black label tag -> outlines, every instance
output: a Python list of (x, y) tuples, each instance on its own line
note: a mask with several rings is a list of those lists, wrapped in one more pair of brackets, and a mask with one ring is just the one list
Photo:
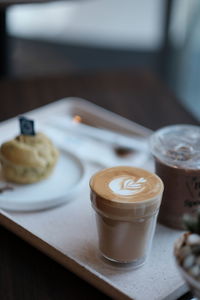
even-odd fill
[(20, 130), (22, 135), (30, 135), (34, 136), (35, 134), (34, 125), (34, 121), (32, 120), (30, 120), (24, 117), (20, 117), (19, 119), (20, 123)]

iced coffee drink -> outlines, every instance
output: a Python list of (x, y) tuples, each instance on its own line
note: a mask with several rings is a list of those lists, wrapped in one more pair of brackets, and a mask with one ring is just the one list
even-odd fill
[(160, 178), (156, 175), (145, 170), (138, 168), (123, 166), (125, 167), (116, 167), (105, 169), (93, 175), (90, 181), (91, 195), (91, 203), (96, 213), (96, 217), (99, 240), (99, 248), (102, 255), (108, 260), (119, 263), (132, 263), (133, 266), (138, 267), (144, 263), (151, 245), (152, 239), (154, 234), (157, 216), (160, 206), (163, 189), (163, 184)]
[(156, 172), (163, 181), (165, 186), (162, 203), (159, 215), (159, 222), (171, 227), (179, 229), (183, 229), (183, 215), (187, 213), (191, 214), (195, 214), (200, 207), (200, 127), (189, 125), (173, 125), (160, 129), (152, 135), (150, 143), (155, 162)]

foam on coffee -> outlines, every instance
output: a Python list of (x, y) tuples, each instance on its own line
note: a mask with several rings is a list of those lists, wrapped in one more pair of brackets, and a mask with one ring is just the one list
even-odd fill
[(119, 167), (115, 167), (103, 170), (95, 174), (90, 181), (90, 185), (93, 191), (102, 198), (116, 202), (127, 203), (144, 201), (153, 198), (158, 194), (162, 192), (163, 186), (162, 182), (158, 176), (143, 169), (124, 166)]

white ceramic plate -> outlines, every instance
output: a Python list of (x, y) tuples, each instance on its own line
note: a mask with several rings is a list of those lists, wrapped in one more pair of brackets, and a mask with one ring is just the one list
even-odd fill
[[(24, 211), (38, 210), (45, 209), (62, 204), (72, 199), (78, 192), (83, 182), (84, 174), (84, 167), (82, 163), (76, 156), (69, 152), (64, 150), (60, 150), (60, 156), (57, 164), (52, 174), (49, 178), (37, 183), (24, 185), (12, 184), (8, 185), (13, 187), (13, 190), (8, 190), (3, 192), (0, 196), (0, 208), (7, 209), (7, 210)], [(0, 187), (4, 186), (8, 183), (6, 183), (1, 176), (0, 181)]]

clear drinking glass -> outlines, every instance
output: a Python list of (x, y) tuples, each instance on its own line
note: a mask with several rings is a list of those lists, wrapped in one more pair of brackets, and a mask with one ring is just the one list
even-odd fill
[[(120, 263), (130, 263), (135, 267), (141, 266), (145, 261), (149, 251), (154, 233), (163, 190), (163, 184), (158, 176), (142, 169), (129, 167), (116, 167), (103, 170), (93, 175), (90, 181), (91, 195), (91, 202), (96, 214), (96, 219), (99, 241), (99, 245), (100, 253), (107, 259), (113, 262)], [(111, 182), (117, 187), (122, 177), (124, 181), (123, 190), (113, 192), (109, 187)], [(154, 178), (148, 184), (148, 177)], [(117, 193), (129, 193), (129, 195), (119, 194)], [(146, 179), (146, 183), (141, 181)], [(147, 188), (151, 191), (146, 192)], [(139, 187), (141, 188), (139, 192)]]

